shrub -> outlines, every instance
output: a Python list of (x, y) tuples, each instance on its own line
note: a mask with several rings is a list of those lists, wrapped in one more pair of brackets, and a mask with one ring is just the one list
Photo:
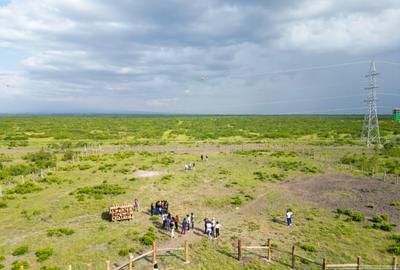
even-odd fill
[(7, 202), (1, 201), (0, 202), (0, 208), (7, 208), (8, 206)]
[(12, 266), (11, 270), (20, 270), (21, 266), (23, 266), (25, 270), (26, 269), (30, 268), (29, 267), (29, 263), (27, 261), (23, 260), (15, 260), (17, 261), (12, 262)]
[(42, 190), (42, 188), (30, 181), (28, 182), (23, 183), (25, 184), (19, 184), (12, 189), (8, 191), (8, 193), (25, 194), (34, 192)]
[(36, 251), (35, 254), (37, 258), (37, 261), (40, 262), (47, 260), (49, 257), (53, 255), (53, 248), (48, 247)]
[(231, 197), (230, 203), (235, 206), (239, 206), (242, 205), (243, 202), (239, 196), (233, 196), (235, 197)]
[(388, 252), (393, 254), (396, 255), (400, 255), (400, 245), (398, 246), (392, 246), (387, 249)]
[(55, 236), (59, 237), (65, 235), (72, 235), (75, 231), (73, 229), (67, 228), (58, 228), (56, 229), (50, 229), (47, 231), (47, 235), (51, 237), (54, 236)]
[(81, 164), (78, 166), (80, 170), (87, 170), (91, 168), (91, 165), (87, 164)]
[(6, 257), (5, 259), (5, 256), (1, 255), (3, 256), (0, 256), (0, 261), (5, 261)]
[(40, 182), (47, 183), (47, 184), (51, 184), (55, 183), (56, 184), (60, 184), (62, 183), (62, 179), (58, 178), (60, 177), (54, 176), (48, 176), (40, 180)]
[(311, 252), (317, 252), (317, 249), (314, 245), (310, 244), (304, 244), (300, 246), (302, 247), (301, 248), (306, 251)]
[(393, 201), (393, 203), (392, 201), (390, 205), (393, 206), (400, 206), (400, 201)]
[(0, 269), (4, 269), (5, 267), (5, 265), (0, 263)]
[(34, 153), (30, 153), (24, 156), (23, 159), (28, 160), (34, 163), (38, 168), (43, 169), (49, 167), (55, 167), (56, 163), (56, 157), (53, 153), (42, 151)]
[(135, 253), (136, 251), (136, 249), (132, 247), (133, 248), (126, 248), (119, 250), (118, 255), (122, 257), (124, 257), (128, 256), (129, 253)]
[(28, 246), (21, 246), (17, 248), (12, 252), (13, 257), (14, 256), (18, 256), (26, 254), (29, 250)]
[(249, 221), (248, 226), (249, 231), (256, 231), (260, 229), (260, 225), (254, 222), (250, 222)]
[(109, 184), (101, 184), (96, 186), (88, 187), (84, 187), (76, 189), (75, 191), (70, 194), (75, 194), (77, 197), (86, 195), (90, 197), (93, 197), (98, 198), (102, 196), (100, 195), (115, 195), (124, 194), (126, 189), (116, 184), (115, 185)]
[(360, 222), (365, 220), (365, 217), (363, 213), (359, 212), (354, 212), (351, 216), (351, 218), (353, 221)]
[(378, 229), (385, 231), (392, 231), (394, 229), (395, 225), (391, 224), (383, 223), (375, 223), (371, 226), (373, 227), (371, 228)]
[(371, 219), (372, 222), (376, 223), (380, 223), (384, 221), (382, 217), (379, 215), (375, 216), (374, 215)]
[(75, 152), (73, 151), (69, 150), (65, 152), (62, 158), (63, 161), (67, 161), (72, 160), (75, 154)]
[(165, 156), (161, 158), (160, 163), (164, 165), (169, 165), (174, 163), (176, 161), (173, 158), (168, 156)]
[(61, 270), (61, 268), (57, 266), (44, 266), (39, 269), (41, 270)]
[(143, 236), (139, 238), (140, 243), (147, 246), (152, 245), (153, 241), (155, 241), (157, 237), (156, 236), (154, 229), (151, 226)]

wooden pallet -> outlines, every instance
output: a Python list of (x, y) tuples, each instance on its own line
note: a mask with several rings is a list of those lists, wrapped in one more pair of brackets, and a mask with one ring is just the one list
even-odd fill
[(133, 205), (131, 204), (123, 204), (121, 205), (114, 205), (109, 207), (109, 213), (112, 221), (132, 220), (133, 218)]

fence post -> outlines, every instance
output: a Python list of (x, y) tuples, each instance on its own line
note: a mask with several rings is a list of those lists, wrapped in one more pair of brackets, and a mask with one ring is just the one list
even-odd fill
[(238, 239), (238, 260), (241, 261), (242, 257), (242, 252), (241, 241), (242, 240)]
[(295, 269), (295, 247), (293, 244), (292, 249), (292, 254), (291, 252), (292, 258), (292, 269)]
[(325, 270), (327, 269), (327, 260), (324, 256), (322, 264), (322, 269)]
[(153, 241), (152, 246), (152, 261), (154, 265), (156, 262), (157, 250), (156, 241)]
[(392, 270), (397, 270), (397, 257), (395, 256), (394, 255), (393, 260)]
[(91, 270), (92, 268), (90, 263), (88, 263), (87, 266), (87, 270)]
[(129, 270), (132, 270), (132, 263), (133, 257), (132, 253), (129, 253)]
[(185, 258), (185, 262), (188, 263), (189, 263), (189, 244), (187, 240), (185, 240), (184, 248)]
[[(68, 267), (68, 270), (72, 270), (72, 266), (70, 264)], [(108, 268), (107, 270), (109, 270)]]
[[(110, 270), (110, 261), (108, 260), (106, 260), (106, 270)], [(70, 270), (71, 270), (71, 269), (70, 268)]]
[(20, 270), (24, 270), (24, 266), (22, 264), (20, 267)]
[(357, 270), (360, 270), (361, 268), (361, 258), (359, 255), (357, 258)]
[(271, 239), (268, 239), (268, 245), (267, 260), (270, 261), (271, 261)]

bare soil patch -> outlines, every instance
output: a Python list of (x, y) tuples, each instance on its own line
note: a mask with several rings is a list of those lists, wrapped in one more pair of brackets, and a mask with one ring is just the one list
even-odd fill
[[(390, 206), (393, 201), (400, 201), (400, 184), (397, 184), (392, 181), (384, 181), (371, 178), (364, 178), (340, 174), (331, 175), (309, 176), (300, 178), (294, 181), (281, 183), (295, 199), (308, 202), (315, 204), (319, 207), (324, 207), (334, 210), (338, 208), (351, 208), (363, 212), (366, 216), (388, 213), (390, 222), (399, 224), (400, 218), (400, 206)], [(366, 207), (373, 204), (373, 208)]]
[(150, 171), (138, 170), (133, 173), (133, 176), (138, 177), (148, 177), (159, 176), (164, 174), (167, 172), (159, 171)]

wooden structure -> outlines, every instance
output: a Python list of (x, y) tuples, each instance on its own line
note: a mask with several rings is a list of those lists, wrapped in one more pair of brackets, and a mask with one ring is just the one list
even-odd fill
[(132, 220), (133, 218), (133, 205), (131, 204), (125, 203), (127, 204), (118, 205), (114, 205), (109, 207), (109, 214), (111, 218), (111, 221), (117, 221), (128, 220)]
[[(290, 269), (302, 269), (296, 266), (296, 262), (305, 262), (308, 264), (312, 264), (316, 265), (318, 269), (327, 270), (338, 270), (343, 269), (350, 270), (375, 269), (400, 270), (397, 260), (397, 257), (393, 257), (392, 264), (388, 265), (373, 265), (363, 264), (360, 255), (356, 259), (356, 263), (340, 264), (329, 264), (327, 258), (323, 258), (321, 263), (312, 259), (301, 256), (296, 253), (296, 248), (293, 244), (291, 251), (280, 250), (276, 248), (273, 249), (279, 252), (289, 254), (291, 257), (291, 262)], [(268, 250), (264, 257), (266, 258), (268, 262), (273, 262), (271, 254), (272, 252), (271, 239), (268, 239), (268, 246), (243, 246), (242, 241), (238, 238), (237, 253), (237, 257), (240, 262), (243, 257), (243, 253), (245, 250), (264, 249)]]

